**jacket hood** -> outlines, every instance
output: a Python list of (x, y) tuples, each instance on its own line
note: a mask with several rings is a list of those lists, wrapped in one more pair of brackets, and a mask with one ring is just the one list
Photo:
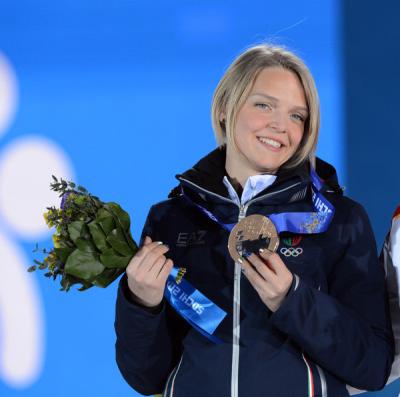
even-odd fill
[[(181, 174), (175, 175), (179, 181), (186, 180), (206, 190), (211, 191), (223, 197), (229, 197), (227, 190), (222, 181), (226, 173), (225, 167), (226, 155), (225, 146), (220, 146), (201, 159), (191, 168)], [(336, 171), (334, 167), (321, 159), (316, 158), (316, 171), (318, 175), (322, 180), (324, 187), (323, 191), (327, 191), (338, 194), (342, 194), (342, 190), (339, 185)], [(276, 180), (271, 187), (272, 188), (296, 177), (301, 182), (310, 183), (309, 163), (305, 162), (294, 169), (282, 172), (278, 172)], [(177, 187), (169, 195), (173, 196)]]

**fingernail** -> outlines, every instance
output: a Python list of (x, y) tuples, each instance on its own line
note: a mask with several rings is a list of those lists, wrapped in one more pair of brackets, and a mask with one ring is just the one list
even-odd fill
[(162, 245), (163, 243), (164, 242), (158, 241), (157, 240), (157, 245)]
[(240, 264), (243, 264), (243, 260), (240, 256), (237, 260)]
[(260, 254), (262, 254), (265, 250), (266, 249), (260, 248), (259, 251)]

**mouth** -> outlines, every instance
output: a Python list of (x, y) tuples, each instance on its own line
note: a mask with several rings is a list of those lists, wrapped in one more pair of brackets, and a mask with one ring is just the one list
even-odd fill
[(283, 146), (284, 146), (283, 143), (280, 142), (276, 140), (269, 138), (257, 136), (258, 141), (262, 143), (265, 146), (271, 149), (278, 150)]

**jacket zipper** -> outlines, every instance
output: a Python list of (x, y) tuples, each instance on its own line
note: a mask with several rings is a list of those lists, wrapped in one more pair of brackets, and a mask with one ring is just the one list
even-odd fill
[[(241, 266), (239, 262), (235, 262), (234, 279), (234, 288), (233, 311), (233, 333), (232, 356), (231, 385), (231, 397), (238, 397), (239, 364), (240, 344), (240, 299), (241, 295), (240, 291), (241, 283)], [(238, 222), (244, 218), (250, 205), (258, 201), (282, 192), (301, 184), (301, 181), (288, 187), (275, 192), (268, 193), (258, 198), (251, 200), (244, 205), (240, 206), (240, 209), (238, 218)]]
[[(240, 301), (241, 295), (240, 291), (241, 283), (241, 267), (240, 263), (236, 261), (234, 267), (234, 287), (233, 310), (233, 331), (232, 354), (231, 384), (231, 397), (238, 397), (239, 364), (240, 342)], [(247, 206), (241, 206), (239, 211), (238, 222), (246, 216)]]
[(324, 372), (322, 368), (316, 364), (314, 365), (316, 365), (320, 380), (321, 384), (321, 397), (328, 397), (327, 388), (326, 378)]

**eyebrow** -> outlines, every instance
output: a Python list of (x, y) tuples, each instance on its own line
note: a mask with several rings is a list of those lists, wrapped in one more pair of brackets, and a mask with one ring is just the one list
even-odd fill
[[(266, 98), (274, 102), (274, 103), (278, 103), (279, 101), (279, 99), (272, 96), (268, 95), (264, 93), (260, 93), (256, 92), (249, 95), (250, 96), (261, 96)], [(308, 115), (308, 110), (306, 107), (300, 106), (294, 106), (294, 109), (300, 110), (306, 112)]]

